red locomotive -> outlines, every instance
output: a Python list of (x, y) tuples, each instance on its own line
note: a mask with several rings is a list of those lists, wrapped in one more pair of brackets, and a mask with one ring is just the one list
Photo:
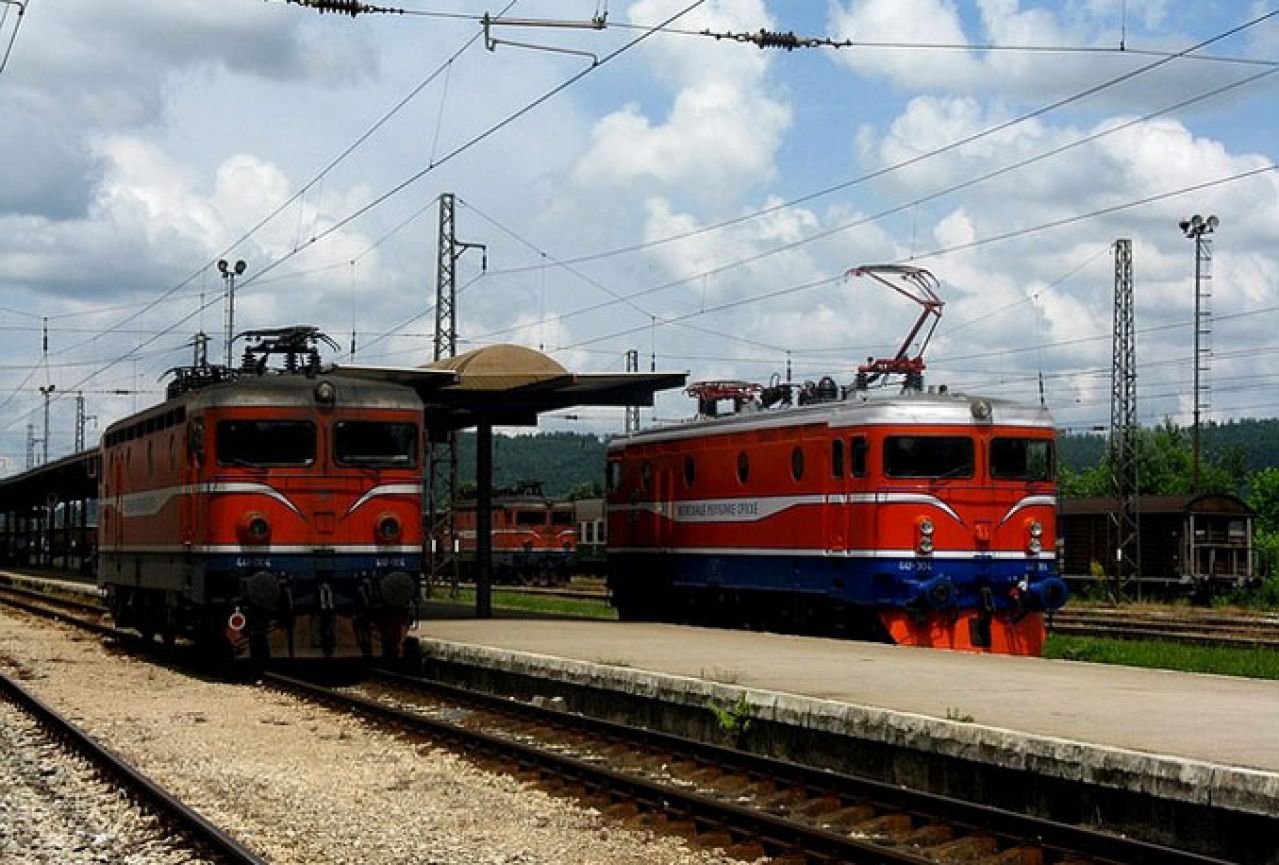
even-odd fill
[[(544, 496), (539, 483), (525, 482), (508, 489), (496, 490), (491, 502), (491, 525), (493, 577), (497, 582), (514, 583), (557, 584), (566, 582), (574, 566), (577, 543), (574, 503), (567, 501), (553, 501)], [(459, 570), (463, 579), (474, 579), (476, 536), (476, 501), (462, 499), (455, 510), (455, 529), (457, 533)]]
[[(166, 402), (113, 424), (103, 435), (100, 488), (99, 577), (117, 622), (149, 635), (190, 636), (218, 655), (331, 655), (353, 646), (363, 654), (396, 654), (414, 615), (422, 566), (421, 481), (422, 401), (411, 388), (330, 374), (319, 368), (316, 339), (327, 339), (310, 327), (248, 333), (261, 342), (247, 350), (244, 370), (202, 365), (179, 369)], [(283, 372), (268, 371), (266, 361), (273, 353), (285, 356)]]
[[(621, 618), (770, 627), (813, 627), (912, 645), (1038, 655), (1045, 636), (1044, 614), (1062, 606), (1068, 594), (1055, 563), (1055, 428), (1045, 408), (922, 389), (922, 357), (906, 358), (906, 347), (919, 331), (919, 323), (897, 357), (872, 361), (860, 369), (856, 383), (842, 388), (829, 378), (800, 387), (712, 381), (688, 388), (699, 401), (700, 418), (686, 424), (650, 430), (613, 440), (608, 457), (609, 584)], [(878, 278), (898, 276), (928, 290), (919, 299), (928, 316), (941, 312), (927, 272), (911, 268), (876, 268), (857, 271)], [(906, 377), (900, 394), (871, 386), (896, 373)]]

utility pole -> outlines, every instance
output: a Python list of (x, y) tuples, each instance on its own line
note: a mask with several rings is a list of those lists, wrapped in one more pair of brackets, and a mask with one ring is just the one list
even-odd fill
[[(627, 406), (625, 410), (624, 431), (628, 435), (639, 431), (640, 425), (640, 409), (639, 405)], [(639, 349), (628, 349), (625, 358), (626, 373), (635, 373), (639, 372)]]
[(1115, 501), (1109, 515), (1110, 547), (1113, 552), (1112, 593), (1116, 599), (1123, 598), (1128, 581), (1136, 579), (1139, 601), (1141, 597), (1139, 526), (1137, 507), (1138, 476), (1137, 447), (1135, 332), (1131, 240), (1119, 238), (1114, 245), (1115, 268), (1109, 447), (1110, 488)]
[[(449, 431), (440, 441), (431, 441), (425, 490), (428, 549), (428, 587), (447, 582), (454, 592), (459, 582), (455, 513), (458, 485), (458, 459), (457, 432)], [(435, 305), (434, 359), (438, 361), (457, 356), (456, 276), (458, 260), (467, 249), (482, 249), (482, 269), (487, 267), (487, 247), (483, 244), (460, 242), (456, 238), (455, 197), (451, 192), (440, 195), (439, 225), (437, 251), (437, 279)]]
[(1186, 237), (1195, 241), (1194, 361), (1194, 398), (1192, 439), (1193, 459), (1192, 493), (1200, 490), (1201, 412), (1209, 409), (1208, 385), (1202, 381), (1209, 374), (1211, 357), (1211, 275), (1212, 239), (1204, 236), (1213, 233), (1219, 224), (1219, 218), (1212, 214), (1206, 218), (1196, 214), (1189, 219), (1180, 221), (1179, 226)]
[(246, 269), (246, 263), (242, 260), (237, 260), (232, 267), (226, 260), (218, 260), (217, 266), (227, 286), (227, 295), (225, 337), (225, 364), (228, 369), (233, 368), (232, 347), (234, 335), (234, 323), (235, 313), (234, 302), (235, 284), (236, 278), (244, 273)]
[(42, 464), (47, 464), (49, 460), (49, 433), (50, 401), (52, 393), (57, 389), (53, 383), (39, 388), (44, 400), (43, 415)]

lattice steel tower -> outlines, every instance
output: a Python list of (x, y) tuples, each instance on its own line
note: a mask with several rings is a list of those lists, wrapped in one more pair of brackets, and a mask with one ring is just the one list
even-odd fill
[[(428, 461), (425, 493), (426, 507), (426, 533), (428, 540), (428, 587), (446, 582), (455, 592), (458, 582), (457, 546), (454, 515), (458, 486), (458, 452), (456, 432), (450, 431), (443, 440), (430, 442), (430, 457)], [(457, 352), (456, 277), (458, 259), (468, 248), (484, 249), (483, 268), (486, 264), (486, 245), (458, 242), (455, 229), (455, 197), (451, 192), (440, 195), (439, 227), (437, 251), (437, 281), (435, 307), (434, 360), (456, 357)]]
[(1140, 553), (1137, 502), (1138, 485), (1137, 462), (1138, 432), (1136, 408), (1136, 385), (1135, 336), (1131, 240), (1119, 238), (1114, 245), (1115, 270), (1112, 351), (1111, 410), (1109, 437), (1110, 486), (1114, 504), (1109, 514), (1109, 547), (1114, 557), (1107, 570), (1111, 577), (1113, 594), (1122, 597), (1131, 582), (1136, 581), (1138, 594), (1140, 598)]

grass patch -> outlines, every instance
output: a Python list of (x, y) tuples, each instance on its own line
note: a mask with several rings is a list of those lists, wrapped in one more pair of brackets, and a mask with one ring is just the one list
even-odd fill
[[(505, 591), (497, 588), (492, 591), (492, 604), (494, 608), (525, 611), (592, 619), (616, 620), (616, 610), (605, 601), (564, 598), (546, 595), (532, 595)], [(434, 593), (428, 603), (436, 601), (475, 607), (475, 589), (461, 588), (456, 595), (449, 595), (447, 591)]]
[(1048, 658), (1215, 674), (1267, 679), (1279, 679), (1279, 652), (1264, 648), (1243, 648), (1200, 646), (1167, 642), (1133, 641), (1051, 634), (1042, 655)]

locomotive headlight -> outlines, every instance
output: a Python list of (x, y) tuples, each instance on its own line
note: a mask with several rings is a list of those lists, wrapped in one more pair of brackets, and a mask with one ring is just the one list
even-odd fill
[(919, 538), (917, 542), (917, 550), (922, 554), (930, 554), (934, 549), (934, 544), (933, 535), (935, 528), (931, 519), (927, 517), (922, 517), (917, 522), (917, 526), (919, 533)]
[(1032, 520), (1027, 521), (1027, 530), (1031, 538), (1041, 538), (1043, 533), (1043, 525), (1037, 520)]
[(336, 389), (332, 382), (328, 381), (321, 381), (314, 387), (314, 397), (317, 404), (326, 405), (331, 405), (335, 402), (336, 396)]
[(379, 517), (376, 526), (376, 534), (379, 540), (383, 542), (392, 542), (400, 537), (402, 530), (400, 522), (393, 514), (385, 514)]

